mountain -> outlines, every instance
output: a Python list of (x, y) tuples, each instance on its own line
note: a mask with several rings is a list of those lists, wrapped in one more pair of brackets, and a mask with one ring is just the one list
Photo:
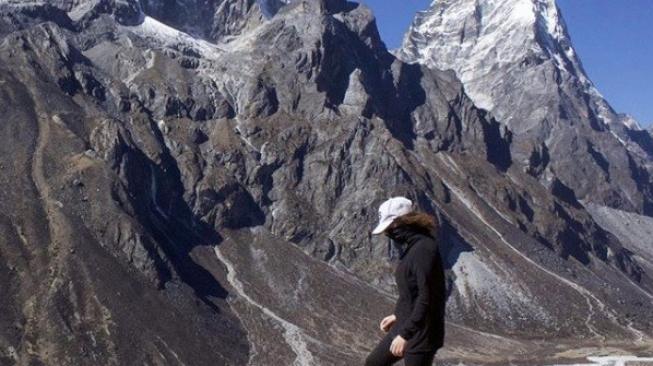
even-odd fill
[(489, 111), (513, 133), (512, 153), (515, 161), (545, 185), (550, 185), (556, 178), (565, 186), (574, 191), (579, 199), (647, 215), (653, 215), (653, 195), (650, 163), (653, 158), (653, 147), (641, 136), (641, 128), (632, 117), (616, 114), (588, 78), (570, 39), (565, 22), (554, 0), (524, 0), (492, 1), (444, 0), (435, 2), (429, 9), (418, 14), (406, 36), (402, 47), (397, 53), (404, 61), (421, 63), (434, 68), (454, 70), (463, 83), (466, 91), (476, 105)]
[(448, 319), (446, 348), (437, 354), (442, 364), (555, 363), (608, 347), (626, 352), (651, 350), (653, 316), (647, 308), (653, 296), (653, 278), (647, 257), (632, 250), (633, 242), (619, 237), (621, 211), (609, 211), (603, 224), (599, 212), (590, 211), (558, 177), (548, 187), (523, 170), (513, 154), (515, 141), (510, 128), (473, 103), (455, 73), (400, 61), (385, 49), (370, 9), (356, 3), (334, 0), (265, 3), (248, 0), (203, 1), (61, 0), (38, 2), (6, 1), (0, 4), (0, 88), (3, 122), (0, 126), (0, 204), (0, 290), (0, 361), (9, 365), (186, 364), (190, 365), (359, 364), (379, 339), (378, 320), (391, 312), (396, 293), (385, 238), (370, 236), (380, 202), (392, 195), (405, 195), (443, 222), (439, 239), (448, 274)]

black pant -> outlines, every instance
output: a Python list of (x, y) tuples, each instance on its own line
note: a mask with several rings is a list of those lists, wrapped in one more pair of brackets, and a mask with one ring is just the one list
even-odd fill
[[(391, 366), (403, 358), (394, 356), (390, 351), (390, 346), (396, 334), (388, 333), (368, 356), (365, 362), (365, 366)], [(411, 353), (405, 352), (403, 359), (405, 366), (431, 366), (435, 355), (436, 351), (431, 352)]]

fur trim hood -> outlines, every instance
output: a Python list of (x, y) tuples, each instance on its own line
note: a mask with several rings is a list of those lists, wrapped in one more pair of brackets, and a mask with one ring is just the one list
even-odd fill
[(397, 217), (393, 222), (391, 227), (409, 227), (417, 231), (425, 232), (431, 234), (436, 233), (439, 227), (437, 218), (431, 215), (421, 212), (413, 212)]

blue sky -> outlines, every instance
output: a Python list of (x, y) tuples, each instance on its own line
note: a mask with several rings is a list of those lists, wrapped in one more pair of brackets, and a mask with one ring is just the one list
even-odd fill
[[(653, 0), (557, 0), (567, 24), (573, 43), (590, 78), (616, 111), (632, 114), (642, 125), (650, 125), (653, 121)], [(372, 8), (376, 16), (381, 35), (388, 48), (395, 48), (400, 45), (404, 34), (417, 11), (426, 9), (432, 0), (360, 0), (365, 4)]]

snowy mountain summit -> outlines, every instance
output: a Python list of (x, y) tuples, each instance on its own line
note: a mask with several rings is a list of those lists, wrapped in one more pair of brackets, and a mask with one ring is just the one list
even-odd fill
[[(592, 104), (601, 122), (609, 123), (615, 120), (608, 106), (587, 77), (571, 43), (565, 23), (554, 0), (474, 0), (444, 0), (435, 2), (430, 9), (419, 13), (406, 36), (400, 54), (405, 60), (422, 63), (440, 69), (454, 69), (465, 85), (467, 91), (478, 106), (491, 111), (516, 132), (524, 132), (537, 127), (556, 105), (552, 103), (542, 108), (531, 108), (530, 102), (539, 96), (559, 97), (556, 86), (560, 83), (572, 84), (592, 96)], [(529, 113), (513, 113), (515, 104)]]
[[(610, 181), (610, 176), (637, 176), (630, 170), (634, 166), (647, 166), (653, 154), (648, 143), (639, 138), (641, 127), (635, 120), (616, 113), (598, 91), (586, 74), (571, 41), (564, 19), (554, 0), (438, 0), (425, 11), (419, 12), (404, 39), (403, 46), (396, 54), (404, 61), (423, 64), (433, 68), (454, 70), (463, 83), (466, 91), (476, 105), (491, 112), (498, 121), (507, 126), (513, 135), (511, 150), (513, 159), (547, 184), (556, 177), (583, 197), (589, 194), (603, 203), (630, 210), (641, 210), (647, 203), (628, 195), (615, 199), (615, 195), (620, 195)], [(571, 173), (580, 161), (586, 162), (590, 169), (580, 173)], [(637, 182), (626, 177), (622, 183), (636, 191)], [(596, 189), (596, 181), (606, 182), (604, 187)]]

